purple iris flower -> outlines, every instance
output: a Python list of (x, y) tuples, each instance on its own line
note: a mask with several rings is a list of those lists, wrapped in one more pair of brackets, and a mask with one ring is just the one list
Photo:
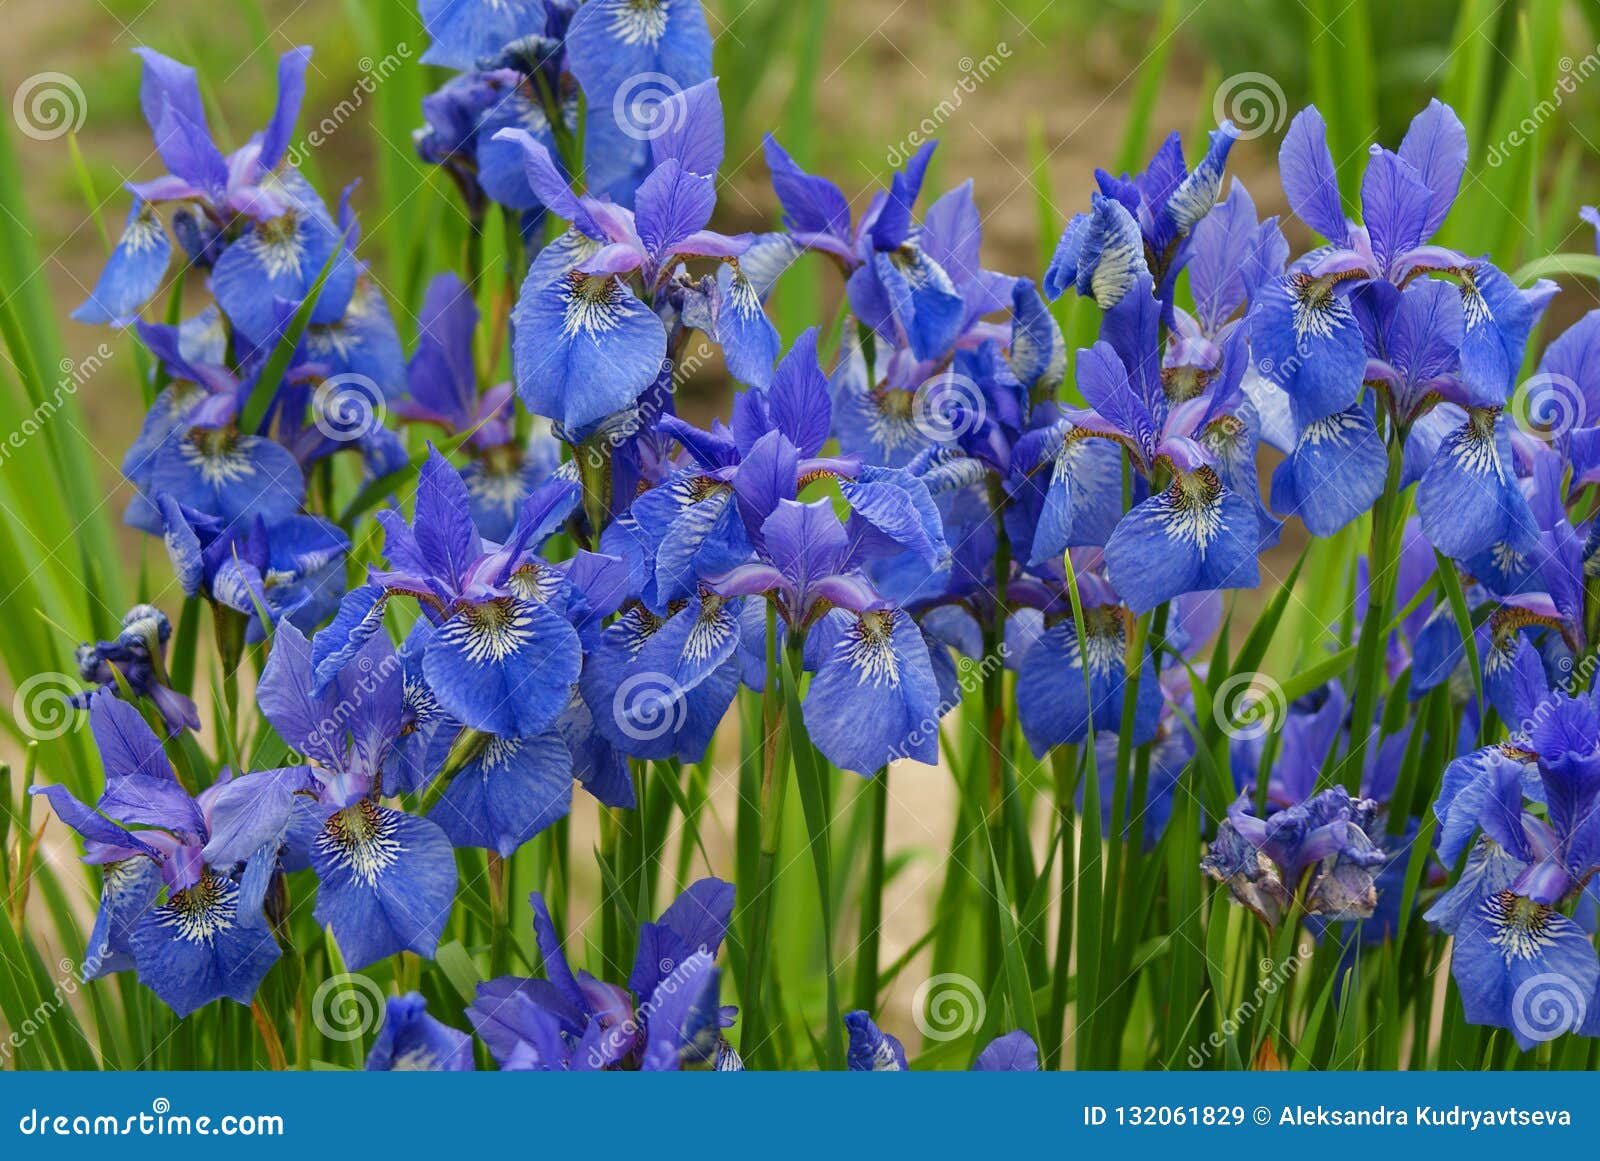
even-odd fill
[[(1458, 882), (1428, 911), (1427, 918), (1456, 937), (1452, 968), (1469, 1020), (1510, 1029), (1523, 1049), (1568, 1031), (1600, 1036), (1594, 1001), (1600, 997), (1600, 964), (1589, 936), (1557, 907), (1581, 894), (1600, 865), (1600, 715), (1594, 695), (1554, 694), (1539, 704), (1522, 739), (1482, 749), (1457, 760), (1447, 769), (1435, 811), (1440, 821), (1440, 856), (1453, 862), (1478, 833)], [(1543, 808), (1542, 817), (1524, 808), (1525, 800)]]
[(381, 628), (385, 603), (396, 594), (416, 599), (436, 627), (423, 658), (423, 672), (442, 708), (465, 726), (504, 738), (532, 737), (550, 728), (568, 705), (571, 687), (579, 675), (582, 647), (565, 611), (572, 590), (555, 568), (534, 555), (538, 546), (560, 526), (578, 501), (574, 484), (555, 477), (526, 500), (511, 538), (501, 546), (484, 542), (471, 518), (471, 494), (460, 474), (434, 450), (420, 470), (414, 521), (408, 526), (395, 511), (382, 514), (390, 570), (373, 569), (366, 584), (347, 593), (333, 622), (317, 635), (314, 651), (315, 693), (320, 697), (353, 654)]
[(1090, 212), (1077, 214), (1066, 226), (1044, 278), (1045, 293), (1054, 300), (1070, 286), (1108, 311), (1135, 289), (1140, 279), (1149, 278), (1163, 303), (1170, 307), (1173, 286), (1189, 255), (1189, 238), (1196, 225), (1212, 211), (1220, 191), (1227, 156), (1239, 134), (1229, 121), (1210, 133), (1207, 152), (1192, 171), (1187, 167), (1179, 134), (1171, 134), (1142, 173), (1118, 178), (1102, 170), (1095, 171), (1099, 190), (1092, 197)]
[(1387, 858), (1371, 837), (1377, 831), (1375, 802), (1353, 798), (1339, 785), (1261, 819), (1255, 815), (1248, 794), (1231, 805), (1201, 865), (1206, 874), (1227, 886), (1234, 899), (1251, 910), (1270, 927), (1278, 927), (1297, 898), (1306, 914), (1333, 921), (1361, 919), (1371, 915), (1377, 903), (1375, 876)]
[(122, 618), (118, 635), (113, 640), (81, 644), (75, 654), (80, 677), (98, 688), (74, 695), (72, 702), (77, 708), (88, 709), (95, 694), (101, 689), (116, 691), (120, 677), (136, 696), (149, 698), (161, 714), (169, 736), (175, 736), (183, 729), (199, 730), (200, 722), (197, 708), (192, 699), (171, 688), (165, 665), (165, 651), (172, 632), (170, 621), (160, 609), (146, 603), (132, 607)]
[[(662, 116), (672, 118), (672, 129), (651, 139), (652, 170), (639, 188), (634, 210), (572, 192), (546, 148), (523, 130), (503, 130), (499, 136), (521, 146), (529, 182), (550, 209), (573, 227), (541, 253), (531, 266), (515, 309), (514, 359), (519, 393), (530, 410), (559, 421), (577, 442), (603, 419), (630, 406), (660, 376), (668, 348), (668, 329), (660, 314), (675, 291), (671, 283), (686, 259), (708, 258), (727, 265), (728, 293), (715, 312), (715, 337), (752, 382), (764, 382), (776, 353), (776, 333), (762, 311), (759, 296), (737, 271), (737, 259), (750, 244), (748, 235), (726, 236), (707, 229), (715, 204), (715, 173), (722, 159), (721, 110), (714, 83), (707, 82), (668, 98)], [(761, 353), (741, 362), (747, 346)]]
[(549, 1071), (743, 1069), (722, 1031), (733, 1022), (733, 1009), (719, 1007), (719, 973), (713, 963), (727, 932), (734, 896), (733, 885), (708, 877), (689, 886), (656, 921), (642, 924), (636, 959), (626, 987), (605, 983), (584, 971), (571, 971), (542, 895), (532, 895), (535, 935), (544, 963), (546, 979), (504, 977), (481, 983), (466, 1015), (502, 1069)]
[[(1081, 441), (1108, 440), (1121, 444), (1152, 493), (1119, 518), (1104, 544), (1109, 581), (1135, 612), (1144, 612), (1182, 593), (1256, 585), (1263, 530), (1257, 500), (1235, 491), (1223, 474), (1229, 459), (1211, 449), (1248, 432), (1231, 413), (1246, 402), (1240, 385), (1245, 368), (1242, 330), (1230, 336), (1216, 381), (1203, 381), (1198, 391), (1180, 389), (1183, 377), (1162, 375), (1159, 344), (1159, 308), (1144, 277), (1138, 289), (1125, 295), (1105, 316), (1101, 340), (1077, 356), (1077, 382), (1091, 410), (1069, 410), (1055, 430), (1060, 441), (1031, 556), (1038, 563), (1075, 545), (1092, 544), (1104, 528), (1107, 490), (1113, 488), (1120, 508), (1120, 473), (1100, 454), (1071, 446)], [(1230, 473), (1237, 482), (1253, 484), (1254, 474)]]
[[(909, 1071), (909, 1066), (904, 1048), (898, 1038), (881, 1030), (866, 1011), (856, 1010), (843, 1016), (848, 1036), (847, 1071), (886, 1072)], [(996, 1038), (979, 1054), (973, 1065), (973, 1071), (1039, 1071), (1039, 1054), (1037, 1046), (1025, 1031), (1019, 1029)]]
[[(250, 1005), (264, 976), (279, 956), (279, 948), (262, 908), (276, 860), (274, 852), (252, 851), (236, 873), (231, 860), (219, 862), (203, 852), (228, 823), (219, 801), (232, 783), (226, 770), (215, 785), (194, 797), (181, 785), (160, 743), (136, 708), (103, 691), (90, 700), (90, 725), (105, 768), (105, 790), (91, 810), (60, 785), (32, 787), (31, 793), (46, 796), (58, 817), (85, 839), (85, 861), (104, 866), (101, 905), (86, 951), (85, 979), (134, 967), (140, 980), (181, 1018), (222, 996)], [(269, 771), (249, 777), (277, 777), (286, 771)]]
[(383, 767), (403, 727), (403, 665), (385, 635), (369, 638), (319, 693), (312, 690), (312, 646), (293, 626), (284, 626), (277, 634), (256, 695), (263, 712), (285, 742), (308, 759), (309, 765), (241, 776), (220, 791), (215, 805), (216, 823), (205, 851), (207, 859), (222, 866), (254, 859), (263, 852), (290, 868), (309, 864), (320, 882), (315, 917), (330, 929), (351, 969), (359, 969), (402, 950), (432, 956), (453, 904), (456, 886), (455, 862), (447, 836), (436, 823), (383, 805)]
[(392, 996), (387, 999), (384, 1021), (365, 1063), (366, 1071), (474, 1071), (471, 1035), (444, 1024), (427, 1011), (426, 1002), (420, 993), (410, 992), (403, 996)]

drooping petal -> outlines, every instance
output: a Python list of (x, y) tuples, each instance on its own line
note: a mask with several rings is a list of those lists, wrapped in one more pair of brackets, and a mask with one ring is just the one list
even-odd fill
[(1188, 472), (1176, 472), (1172, 486), (1136, 506), (1120, 521), (1104, 549), (1110, 583), (1135, 612), (1144, 612), (1184, 592), (1254, 586), (1258, 581), (1259, 523), (1252, 503), (1223, 486), (1213, 468), (1204, 467)]
[(1503, 542), (1525, 552), (1538, 536), (1533, 516), (1513, 471), (1509, 431), (1503, 418), (1493, 410), (1469, 410), (1466, 423), (1445, 437), (1434, 460), (1417, 485), (1416, 502), (1424, 533), (1439, 551), (1457, 560), (1467, 560)]
[(913, 620), (900, 609), (874, 610), (854, 615), (835, 608), (812, 631), (825, 651), (806, 693), (803, 710), (807, 732), (820, 751), (836, 766), (869, 776), (898, 756), (929, 763), (936, 761), (939, 693), (925, 639)]
[[(519, 738), (493, 738), (453, 776), (447, 790), (428, 816), (457, 847), (477, 847), (495, 851), (507, 858), (537, 834), (567, 814), (571, 806), (572, 758), (560, 735), (552, 729), (540, 734)], [(442, 728), (435, 734), (427, 766), (440, 770), (457, 734), (454, 729)]]
[(468, 726), (506, 737), (521, 737), (540, 733), (552, 726), (568, 704), (571, 686), (579, 677), (582, 647), (568, 621), (541, 603), (512, 597), (498, 597), (462, 605), (438, 628), (424, 656), (424, 673), (442, 707)]
[(625, 409), (656, 379), (666, 353), (666, 332), (660, 319), (615, 276), (586, 275), (570, 269), (547, 248), (530, 271), (515, 309), (514, 362), (519, 393), (531, 411), (558, 420), (573, 431), (582, 431), (608, 415)]
[(216, 999), (226, 997), (246, 1006), (252, 1002), (263, 978), (281, 953), (262, 915), (242, 913), (239, 885), (206, 871), (194, 885), (172, 893), (167, 901), (146, 912), (134, 929), (130, 942), (140, 980), (181, 1018)]
[[(1082, 651), (1074, 622), (1069, 618), (1047, 629), (1023, 656), (1018, 673), (1017, 711), (1025, 737), (1034, 755), (1043, 757), (1053, 746), (1084, 741), (1093, 730), (1120, 730), (1128, 669), (1125, 622), (1114, 605), (1087, 610)], [(1155, 732), (1162, 696), (1152, 660), (1147, 656), (1141, 664), (1137, 704), (1130, 736), (1135, 745), (1148, 740)]]
[(1366, 367), (1366, 355), (1362, 332), (1348, 302), (1336, 293), (1330, 281), (1297, 272), (1267, 284), (1261, 290), (1251, 316), (1252, 357), (1259, 376), (1287, 392), (1296, 423), (1301, 426), (1352, 407), (1360, 392)]
[(135, 198), (120, 238), (88, 299), (71, 314), (76, 321), (93, 324), (121, 323), (131, 319), (159, 288), (167, 270), (171, 253), (171, 243), (158, 217), (148, 203)]
[(314, 917), (331, 929), (350, 970), (358, 970), (404, 949), (431, 958), (448, 919), (456, 889), (456, 863), (448, 839), (435, 823), (362, 800), (330, 815), (312, 846), (311, 860), (320, 884)]
[(1370, 509), (1383, 490), (1387, 468), (1387, 454), (1374, 424), (1370, 406), (1358, 405), (1303, 425), (1293, 452), (1274, 471), (1271, 489), (1272, 509), (1281, 516), (1299, 516), (1314, 536), (1330, 536)]

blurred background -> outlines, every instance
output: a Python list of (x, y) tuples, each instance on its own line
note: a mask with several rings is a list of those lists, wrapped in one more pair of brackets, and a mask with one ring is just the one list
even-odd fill
[[(832, 177), (859, 206), (925, 138), (942, 140), (929, 184), (933, 194), (970, 178), (983, 216), (985, 266), (1039, 278), (1067, 217), (1087, 206), (1095, 168), (1138, 170), (1166, 133), (1181, 132), (1192, 158), (1220, 117), (1231, 117), (1245, 133), (1228, 166), (1266, 215), (1285, 211), (1273, 160), (1292, 113), (1313, 100), (1325, 114), (1349, 207), (1371, 142), (1397, 143), (1412, 115), (1434, 95), (1451, 102), (1467, 125), (1473, 155), (1461, 198), (1441, 240), (1513, 270), (1554, 251), (1594, 252), (1594, 232), (1578, 215), (1600, 188), (1600, 0), (1167, 0), (706, 0), (729, 125), (718, 226), (729, 231), (773, 228), (777, 216), (759, 146), (772, 131), (807, 169)], [(82, 556), (62, 534), (77, 508), (39, 493), (42, 481), (21, 456), (0, 465), (0, 528), (0, 617), (27, 622), (0, 676), (0, 706), (32, 671), (72, 671), (72, 647), (104, 630), (80, 594), (101, 575), (125, 591), (170, 572), (160, 543), (116, 528), (126, 495), (117, 466), (143, 412), (131, 343), (65, 320), (93, 284), (129, 204), (121, 183), (162, 173), (138, 108), (139, 61), (130, 50), (144, 44), (197, 66), (219, 145), (234, 148), (271, 115), (279, 53), (301, 43), (315, 47), (299, 131), (321, 125), (324, 139), (302, 166), (328, 199), (356, 179), (363, 248), (409, 348), (423, 289), (431, 275), (461, 266), (466, 234), (447, 175), (417, 161), (410, 144), (422, 97), (448, 76), (416, 62), (426, 44), (412, 4), (388, 0), (0, 0), (0, 84), (18, 129), (0, 155), (0, 297), (18, 326), (59, 335), (41, 343), (40, 366), (83, 367), (106, 342), (112, 354), (70, 397), (55, 421), (83, 428), (93, 503), (109, 495), (103, 538), (82, 532)], [(924, 769), (895, 783), (890, 847), (904, 853), (895, 890), (902, 903), (930, 894), (955, 805), (949, 778)], [(833, 313), (838, 279), (814, 260), (786, 274), (772, 306), (786, 336)], [(697, 421), (725, 412), (732, 385), (711, 357), (681, 393), (678, 409)], [(885, 946), (891, 954), (918, 943), (927, 907), (888, 907)], [(1593, 283), (1567, 279), (1546, 330), (1598, 305)], [(18, 401), (26, 372), (0, 343), (0, 396)], [(22, 736), (9, 715), (0, 756), (14, 760)], [(46, 858), (65, 866), (76, 860), (68, 844), (46, 844)], [(1297, 251), (1313, 241), (1296, 221), (1285, 226)], [(1091, 338), (1066, 307), (1069, 342)], [(709, 771), (714, 788), (726, 774), (720, 754)], [(809, 885), (792, 875), (802, 914)]]

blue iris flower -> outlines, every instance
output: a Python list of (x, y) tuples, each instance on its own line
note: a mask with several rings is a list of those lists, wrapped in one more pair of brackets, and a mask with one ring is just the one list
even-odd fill
[(148, 604), (133, 606), (122, 618), (118, 635), (113, 639), (79, 645), (76, 656), (80, 678), (95, 684), (96, 689), (73, 696), (73, 704), (80, 709), (88, 709), (95, 693), (102, 689), (115, 692), (119, 687), (119, 677), (136, 696), (149, 698), (160, 713), (170, 736), (175, 736), (183, 729), (199, 730), (200, 720), (194, 701), (171, 687), (165, 664), (165, 651), (172, 632), (170, 621), (160, 609)]
[[(194, 797), (181, 785), (159, 741), (135, 707), (103, 691), (90, 700), (90, 725), (105, 768), (105, 790), (91, 810), (59, 785), (32, 787), (31, 793), (45, 796), (60, 819), (85, 838), (85, 861), (105, 867), (99, 912), (85, 952), (85, 979), (130, 968), (180, 1018), (223, 996), (248, 1006), (280, 951), (262, 908), (275, 863), (275, 853), (253, 851), (238, 870), (203, 853), (213, 838), (229, 825), (219, 799), (233, 783), (225, 770), (216, 785)], [(250, 777), (276, 777), (287, 772), (274, 770)]]
[[(738, 362), (748, 345), (766, 354), (748, 359), (741, 368), (762, 382), (776, 352), (776, 334), (762, 311), (758, 294), (737, 271), (737, 258), (750, 246), (748, 235), (726, 236), (707, 229), (715, 203), (715, 172), (722, 159), (721, 110), (714, 83), (708, 82), (668, 98), (663, 116), (674, 118), (675, 130), (651, 139), (654, 167), (640, 186), (634, 209), (572, 193), (545, 146), (520, 129), (504, 130), (498, 135), (522, 148), (528, 180), (550, 209), (573, 227), (543, 251), (530, 267), (515, 309), (514, 358), (518, 390), (530, 410), (559, 421), (575, 442), (592, 431), (603, 418), (627, 408), (659, 378), (668, 348), (668, 331), (659, 314), (673, 293), (669, 283), (686, 259), (705, 258), (728, 264), (727, 298), (716, 307), (715, 336)], [(639, 293), (626, 281), (637, 278)]]
[(315, 916), (332, 931), (346, 962), (356, 970), (402, 950), (432, 956), (454, 901), (457, 874), (449, 840), (437, 823), (383, 805), (382, 768), (403, 727), (403, 664), (385, 635), (371, 637), (320, 692), (312, 692), (312, 645), (292, 626), (284, 626), (277, 634), (256, 695), (263, 712), (285, 742), (315, 764), (243, 776), (220, 790), (206, 858), (223, 866), (267, 855), (290, 866), (310, 864), (320, 881)]
[(347, 593), (333, 622), (317, 635), (315, 646), (315, 692), (320, 696), (352, 655), (381, 628), (385, 603), (396, 594), (418, 600), (436, 627), (422, 660), (424, 675), (443, 708), (465, 726), (505, 738), (532, 737), (550, 728), (568, 705), (571, 687), (579, 675), (582, 646), (564, 611), (549, 602), (552, 567), (535, 557), (535, 549), (562, 524), (577, 502), (576, 486), (554, 478), (526, 500), (512, 537), (503, 546), (485, 544), (471, 519), (471, 495), (461, 475), (434, 450), (420, 471), (414, 522), (408, 526), (392, 511), (380, 517), (386, 529), (390, 570), (374, 569), (365, 584)]
[(1070, 286), (1106, 311), (1115, 306), (1145, 278), (1150, 279), (1164, 304), (1170, 307), (1173, 284), (1188, 260), (1191, 231), (1211, 212), (1220, 193), (1227, 156), (1239, 133), (1229, 121), (1210, 133), (1207, 152), (1192, 171), (1187, 167), (1178, 133), (1168, 137), (1143, 173), (1116, 178), (1102, 169), (1095, 172), (1100, 191), (1092, 195), (1090, 212), (1077, 214), (1066, 226), (1044, 278), (1044, 291), (1054, 300)]
[[(1454, 862), (1477, 834), (1459, 878), (1426, 915), (1428, 919), (1455, 937), (1452, 968), (1469, 1021), (1508, 1028), (1523, 1050), (1567, 1032), (1599, 1036), (1600, 963), (1590, 937), (1558, 907), (1577, 899), (1600, 864), (1600, 754), (1595, 743), (1600, 716), (1593, 694), (1573, 696), (1558, 692), (1541, 701), (1521, 737), (1459, 757), (1447, 770), (1434, 810), (1440, 821), (1440, 856)], [(1543, 809), (1534, 815), (1524, 803)]]
[(719, 1006), (715, 958), (726, 935), (735, 893), (732, 884), (708, 877), (690, 885), (656, 921), (642, 924), (635, 962), (626, 987), (602, 982), (586, 972), (571, 970), (543, 897), (533, 894), (534, 932), (545, 967), (545, 979), (503, 977), (481, 983), (466, 1015), (502, 1069), (552, 1071), (738, 1069), (743, 1067), (722, 1033), (733, 1021), (733, 1010)]
[[(1244, 372), (1243, 331), (1228, 340), (1216, 382), (1201, 381), (1198, 392), (1181, 387), (1185, 377), (1162, 375), (1158, 343), (1159, 308), (1144, 277), (1138, 289), (1126, 295), (1105, 317), (1101, 340), (1077, 356), (1077, 382), (1091, 410), (1067, 412), (1058, 428), (1050, 490), (1033, 543), (1032, 559), (1039, 563), (1071, 546), (1095, 543), (1107, 523), (1106, 492), (1114, 486), (1120, 509), (1120, 479), (1102, 453), (1072, 447), (1076, 443), (1111, 440), (1126, 448), (1134, 467), (1154, 491), (1120, 518), (1103, 542), (1110, 583), (1135, 612), (1144, 612), (1182, 593), (1254, 585), (1263, 530), (1256, 500), (1239, 493), (1224, 479), (1224, 457), (1216, 452), (1247, 431), (1230, 413), (1245, 402), (1240, 383)], [(1238, 483), (1253, 483), (1253, 473), (1230, 473)]]
[(1234, 899), (1254, 912), (1270, 927), (1278, 927), (1297, 899), (1305, 914), (1332, 921), (1362, 919), (1371, 915), (1377, 904), (1375, 878), (1387, 855), (1375, 844), (1377, 806), (1369, 799), (1353, 799), (1344, 788), (1335, 786), (1264, 818), (1257, 817), (1247, 794), (1231, 805), (1201, 865), (1206, 874), (1227, 886)]
[(402, 996), (392, 996), (387, 999), (383, 1024), (365, 1063), (366, 1071), (474, 1071), (471, 1036), (467, 1033), (444, 1024), (428, 1012), (425, 1000), (420, 993), (412, 992)]
[[(845, 1014), (844, 1020), (848, 1037), (846, 1070), (862, 1072), (895, 1072), (910, 1071), (904, 1047), (898, 1038), (881, 1030), (866, 1011), (856, 1010)], [(1039, 1054), (1037, 1046), (1025, 1031), (1019, 1029), (998, 1037), (983, 1049), (973, 1064), (973, 1071), (1039, 1071)]]

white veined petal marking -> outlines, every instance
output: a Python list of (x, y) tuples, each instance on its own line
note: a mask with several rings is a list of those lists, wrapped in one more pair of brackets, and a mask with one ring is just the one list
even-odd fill
[(1298, 441), (1300, 446), (1314, 446), (1326, 443), (1339, 447), (1348, 447), (1353, 445), (1352, 433), (1357, 432), (1363, 427), (1360, 416), (1351, 410), (1333, 414), (1306, 424), (1301, 433)]
[(906, 444), (926, 442), (926, 437), (915, 420), (915, 396), (913, 392), (897, 388), (885, 387), (871, 391), (868, 397), (874, 408), (868, 423), (868, 440), (886, 454), (891, 454)]
[(174, 928), (178, 937), (188, 942), (211, 945), (219, 934), (235, 926), (239, 888), (231, 881), (206, 871), (194, 886), (172, 893), (167, 903), (158, 908), (157, 921), (160, 926)]
[(139, 213), (127, 225), (120, 239), (119, 243), (128, 254), (136, 254), (154, 248), (164, 237), (164, 231), (159, 218), (147, 203), (141, 207)]
[(712, 593), (703, 596), (699, 611), (684, 644), (684, 658), (697, 663), (704, 662), (716, 653), (719, 648), (736, 630), (735, 619), (725, 611), (725, 599)]
[(180, 456), (186, 465), (197, 472), (206, 483), (213, 487), (236, 483), (253, 477), (258, 469), (247, 453), (255, 437), (248, 437), (221, 430), (195, 428), (180, 445)]
[(608, 30), (624, 44), (629, 46), (646, 45), (653, 47), (658, 44), (664, 35), (669, 17), (670, 0), (621, 0), (614, 8)]
[(1100, 606), (1085, 610), (1083, 643), (1084, 649), (1080, 656), (1079, 640), (1076, 632), (1068, 634), (1065, 651), (1067, 668), (1082, 670), (1085, 657), (1090, 675), (1098, 677), (1124, 671), (1126, 664), (1126, 625), (1117, 606)]
[(567, 275), (562, 292), (564, 299), (562, 333), (568, 339), (581, 336), (594, 337), (614, 330), (620, 325), (623, 312), (619, 299), (628, 293), (616, 277), (608, 275), (587, 275), (573, 270)]
[(259, 224), (241, 242), (254, 255), (270, 279), (275, 280), (286, 277), (303, 278), (302, 260), (303, 244), (299, 235), (297, 215), (291, 211), (279, 217)]
[(835, 650), (856, 670), (859, 685), (898, 687), (900, 681), (900, 661), (893, 647), (892, 635), (899, 615), (895, 610), (869, 610), (860, 614), (843, 632)]
[(1445, 450), (1463, 471), (1473, 475), (1486, 476), (1492, 474), (1503, 483), (1505, 479), (1504, 466), (1500, 459), (1495, 438), (1496, 409), (1469, 409), (1467, 423), (1452, 436)]
[(1460, 272), (1459, 290), (1466, 329), (1472, 330), (1494, 321), (1494, 315), (1486, 300), (1476, 284), (1475, 269), (1469, 268)]
[(524, 602), (510, 597), (500, 597), (480, 603), (467, 605), (448, 620), (440, 631), (441, 637), (451, 646), (462, 650), (468, 660), (476, 664), (500, 662), (528, 645), (534, 639), (533, 612)]
[(1555, 943), (1549, 931), (1553, 923), (1553, 912), (1550, 907), (1518, 895), (1506, 889), (1488, 897), (1483, 904), (1483, 912), (1494, 933), (1488, 942), (1499, 950), (1508, 964), (1515, 959), (1531, 960)]
[(560, 592), (563, 579), (558, 571), (537, 562), (530, 561), (516, 569), (507, 580), (507, 587), (520, 598), (546, 605)]
[(1162, 499), (1161, 520), (1170, 537), (1175, 541), (1194, 545), (1203, 557), (1208, 546), (1220, 533), (1223, 522), (1221, 499), (1222, 486), (1214, 470), (1204, 466), (1194, 471), (1178, 473)]
[(345, 870), (367, 887), (375, 887), (380, 876), (397, 862), (406, 849), (395, 835), (396, 823), (394, 814), (382, 811), (366, 798), (357, 803), (333, 813), (316, 839), (317, 848), (335, 867)]
[(760, 316), (762, 312), (761, 300), (754, 286), (742, 272), (736, 271), (731, 280), (729, 292), (729, 302), (737, 316), (744, 319), (750, 319)]
[(1289, 285), (1293, 305), (1292, 314), (1293, 329), (1298, 342), (1307, 338), (1330, 339), (1337, 327), (1355, 321), (1347, 303), (1335, 294), (1332, 280), (1328, 278), (1315, 278), (1303, 272), (1290, 276)]

